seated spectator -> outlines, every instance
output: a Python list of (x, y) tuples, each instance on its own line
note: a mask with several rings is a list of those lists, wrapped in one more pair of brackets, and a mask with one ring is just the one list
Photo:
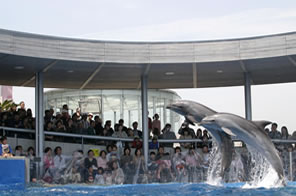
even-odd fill
[(142, 151), (141, 149), (137, 149), (136, 148), (135, 153), (133, 160), (134, 170), (136, 174), (134, 176), (133, 180), (133, 184), (137, 183), (141, 183), (143, 181), (145, 173), (146, 169), (145, 171), (145, 167), (144, 163), (145, 165), (144, 157), (142, 153)]
[(158, 163), (156, 161), (156, 155), (154, 151), (151, 151), (150, 154), (148, 162), (148, 179), (149, 183), (157, 182), (156, 177), (157, 172), (158, 168)]
[(181, 182), (182, 181), (182, 177), (185, 176), (185, 167), (186, 165), (185, 158), (182, 154), (181, 152), (181, 148), (180, 147), (176, 147), (175, 149), (175, 153), (172, 160), (173, 164), (173, 167), (175, 171), (176, 175), (176, 180), (177, 182)]
[[(46, 123), (45, 127), (45, 131), (52, 132), (56, 131), (53, 129), (53, 123), (50, 121)], [(54, 140), (54, 136), (50, 135), (45, 135), (45, 140), (48, 141), (53, 141)]]
[(200, 167), (201, 163), (201, 157), (195, 152), (194, 148), (191, 147), (188, 152), (188, 153), (185, 158), (186, 164), (188, 171), (188, 180), (189, 182), (193, 182), (194, 175), (196, 171), (196, 168), (199, 167)]
[(69, 173), (69, 174), (64, 176), (64, 182), (67, 183), (80, 183), (81, 181), (81, 175), (79, 171), (78, 171), (76, 167), (72, 167)]
[(153, 137), (151, 142), (149, 142), (149, 147), (150, 151), (152, 149), (158, 149), (159, 148), (159, 144), (157, 140), (157, 137), (155, 136)]
[(97, 159), (97, 163), (98, 167), (100, 167), (104, 169), (105, 170), (108, 168), (107, 163), (108, 162), (107, 159), (106, 155), (107, 155), (106, 151), (102, 150), (100, 153), (100, 155)]
[(97, 170), (98, 166), (97, 165), (97, 161), (94, 157), (94, 152), (91, 150), (89, 150), (88, 153), (88, 158), (87, 156), (84, 160), (84, 167), (86, 168), (93, 167), (94, 170)]
[(34, 149), (33, 147), (29, 147), (27, 151), (27, 157), (30, 161), (30, 180), (31, 182), (35, 182), (37, 181), (36, 177), (37, 179), (36, 170), (36, 163), (34, 159), (35, 159), (35, 154)]
[[(159, 139), (176, 139), (176, 136), (174, 132), (172, 131), (171, 130), (171, 126), (170, 124), (166, 124), (163, 130), (162, 129), (162, 133), (159, 137)], [(173, 147), (173, 143), (164, 143), (163, 146), (168, 147)]]
[[(181, 135), (179, 139), (183, 139), (181, 140), (186, 139), (184, 140), (188, 139), (192, 139), (192, 137), (193, 136), (189, 135), (188, 129), (185, 129), (183, 133), (185, 135)], [(184, 148), (187, 148), (188, 149), (192, 147), (192, 143), (188, 142), (187, 143), (183, 143), (179, 144)]]
[(1, 140), (0, 151), (0, 156), (5, 157), (11, 157), (13, 156), (11, 147), (10, 146), (7, 142), (7, 140), (6, 136), (2, 136)]
[(105, 185), (112, 185), (113, 182), (112, 171), (111, 169), (107, 169), (105, 172)]
[(105, 183), (104, 173), (104, 169), (100, 167), (98, 168), (98, 172), (95, 176), (95, 182), (94, 183), (98, 185), (104, 185)]
[(206, 145), (204, 145), (202, 149), (202, 167), (203, 167), (207, 168), (209, 165), (209, 163), (210, 159), (209, 159), (210, 157), (208, 149), (208, 146)]
[[(121, 155), (119, 151), (118, 150), (117, 146), (116, 145), (112, 145), (110, 146), (106, 146), (108, 147), (107, 150), (108, 151), (107, 158), (108, 163), (111, 159), (111, 156), (115, 155), (118, 161), (120, 159), (120, 155)], [(109, 151), (109, 149), (111, 146), (111, 151)]]
[[(128, 138), (128, 137), (125, 131), (123, 131), (123, 127), (124, 128), (122, 125), (118, 124), (115, 128), (115, 132), (112, 136), (112, 137), (119, 138)], [(123, 146), (123, 143), (121, 141), (117, 141), (119, 142), (116, 142), (116, 145), (120, 148), (124, 147)]]
[(23, 154), (23, 149), (21, 145), (19, 145), (15, 147), (15, 156), (25, 156), (24, 152)]
[(71, 160), (72, 157), (67, 156), (63, 155), (62, 154), (62, 148), (59, 146), (54, 149), (55, 156), (54, 159), (54, 165), (57, 170), (59, 173), (63, 173), (65, 170), (67, 166), (67, 162)]
[(125, 183), (127, 184), (131, 184), (133, 183), (134, 169), (135, 169), (133, 163), (133, 156), (131, 155), (131, 151), (129, 147), (125, 147), (124, 152), (124, 153), (120, 158), (120, 167), (121, 167), (125, 174)]
[(142, 142), (139, 137), (140, 136), (135, 136), (134, 140), (132, 144), (132, 148), (142, 148)]
[(94, 183), (95, 175), (95, 174), (94, 170), (92, 166), (89, 166), (86, 173), (85, 178), (85, 183), (89, 183), (90, 184)]
[(113, 161), (112, 164), (112, 180), (113, 184), (123, 184), (124, 180), (125, 179), (123, 170), (120, 168), (117, 161)]
[(164, 149), (164, 148), (165, 147), (161, 146), (158, 148), (158, 152), (156, 156), (156, 161), (161, 159), (161, 158), (165, 156)]
[(44, 156), (44, 160), (43, 158), (44, 163), (44, 167), (45, 173), (43, 177), (43, 180), (48, 183), (49, 183), (53, 182), (54, 172), (54, 160), (52, 154), (52, 149), (49, 147), (47, 147), (46, 149), (45, 147), (44, 154), (45, 152)]

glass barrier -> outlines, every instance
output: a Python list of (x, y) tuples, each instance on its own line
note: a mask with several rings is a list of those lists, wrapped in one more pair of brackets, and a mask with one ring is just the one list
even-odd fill
[[(142, 148), (142, 141), (139, 139), (107, 137), (60, 133), (61, 132), (45, 132), (45, 136), (52, 136), (55, 143), (45, 147), (43, 162), (43, 167), (44, 171), (38, 181), (42, 183), (64, 184), (71, 183), (83, 183), (100, 185), (123, 184), (148, 183), (160, 183), (177, 182), (188, 183), (203, 182), (207, 180), (212, 168), (216, 166), (217, 162), (210, 163), (214, 156), (217, 156), (217, 149), (211, 140), (203, 141), (198, 139), (182, 140), (149, 140), (149, 158), (147, 167), (146, 168)], [(254, 172), (254, 167), (260, 167), (260, 171), (265, 162), (261, 159), (255, 160), (243, 142), (234, 139), (233, 143), (234, 149), (232, 155), (232, 161), (229, 169), (225, 171), (224, 182), (237, 182), (250, 181)], [(296, 155), (295, 146), (296, 140), (273, 140), (280, 156), (283, 162), (284, 171), (287, 179), (292, 181), (296, 180)], [(27, 134), (35, 134), (34, 130), (17, 129), (4, 127), (0, 127), (3, 131), (11, 139), (17, 140)], [(30, 159), (30, 179), (35, 182), (37, 177), (36, 169), (41, 158), (35, 158), (33, 150), (24, 155)], [(61, 146), (65, 142), (75, 145), (80, 145), (80, 150), (73, 149), (72, 154), (64, 154)], [(96, 146), (99, 148), (93, 148), (83, 149), (86, 146)], [(30, 139), (27, 135), (25, 139)], [(20, 140), (16, 143), (20, 144)]]

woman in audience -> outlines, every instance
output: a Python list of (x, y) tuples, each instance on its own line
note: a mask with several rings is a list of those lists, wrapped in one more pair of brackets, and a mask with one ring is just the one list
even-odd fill
[(107, 163), (108, 162), (106, 157), (107, 155), (106, 151), (102, 150), (100, 153), (100, 155), (97, 159), (97, 166), (103, 168), (105, 170), (108, 168)]
[(127, 184), (131, 184), (133, 179), (134, 178), (132, 178), (134, 174), (133, 156), (131, 155), (131, 151), (129, 147), (125, 147), (124, 152), (124, 153), (120, 158), (120, 166), (123, 170), (125, 174), (125, 183)]

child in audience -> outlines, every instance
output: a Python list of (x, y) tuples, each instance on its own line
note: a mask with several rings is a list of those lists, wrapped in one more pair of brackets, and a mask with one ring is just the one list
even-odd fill
[(104, 185), (105, 183), (104, 173), (104, 169), (101, 167), (99, 167), (98, 170), (98, 172), (95, 177), (95, 184), (100, 185)]

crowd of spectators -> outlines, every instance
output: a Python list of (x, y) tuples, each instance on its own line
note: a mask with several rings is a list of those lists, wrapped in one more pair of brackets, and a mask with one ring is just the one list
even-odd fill
[[(75, 151), (72, 156), (67, 156), (62, 154), (62, 148), (58, 146), (53, 151), (49, 146), (44, 150), (44, 166), (45, 172), (42, 180), (48, 183), (85, 183), (108, 184), (166, 182), (179, 181), (184, 183), (184, 175), (187, 182), (200, 181), (204, 180), (208, 164), (208, 153), (212, 146), (210, 134), (205, 130), (199, 129), (195, 132), (185, 121), (178, 131), (181, 139), (200, 139), (202, 142), (192, 142), (180, 143), (180, 147), (175, 147), (174, 143), (159, 143), (157, 139), (177, 139), (175, 131), (171, 129), (171, 124), (166, 124), (161, 130), (161, 123), (159, 119), (159, 115), (155, 114), (152, 119), (148, 118), (148, 127), (150, 136), (152, 141), (149, 144), (150, 156), (148, 169), (144, 167), (144, 158), (142, 152), (142, 131), (138, 129), (138, 122), (133, 122), (131, 127), (126, 127), (122, 118), (112, 128), (112, 123), (109, 119), (103, 123), (100, 117), (91, 113), (85, 114), (81, 114), (79, 107), (71, 117), (68, 113), (69, 109), (67, 105), (63, 105), (61, 112), (55, 115), (52, 109), (45, 111), (44, 120), (44, 130), (50, 132), (58, 132), (80, 134), (103, 136), (110, 136), (116, 138), (131, 138), (134, 142), (119, 142), (100, 140), (87, 140), (83, 142), (105, 146), (106, 150), (101, 151), (99, 157), (94, 157), (94, 152), (90, 149), (85, 157), (82, 151)], [(21, 102), (18, 109), (15, 105), (8, 111), (0, 111), (0, 120), (1, 126), (18, 128), (31, 129), (35, 129), (35, 120), (30, 109), (25, 109), (25, 103)], [(34, 139), (34, 134), (21, 133), (9, 131), (1, 139), (0, 151), (0, 156), (28, 156), (31, 160), (31, 179), (35, 179), (35, 174), (36, 166), (34, 161), (34, 148), (30, 147), (25, 154), (21, 146), (16, 146), (14, 153), (8, 143), (6, 136), (10, 137), (14, 136)], [(287, 127), (283, 126), (279, 132), (277, 129), (277, 124), (273, 123), (270, 130), (264, 129), (271, 139), (296, 139), (296, 130), (291, 137), (288, 133)], [(286, 144), (274, 143), (283, 159), (287, 159), (287, 152), (293, 152), (295, 147), (291, 144)], [(77, 139), (69, 137), (46, 135), (44, 140), (62, 142), (82, 142)], [(166, 148), (174, 149), (174, 153), (170, 152), (164, 152)]]

